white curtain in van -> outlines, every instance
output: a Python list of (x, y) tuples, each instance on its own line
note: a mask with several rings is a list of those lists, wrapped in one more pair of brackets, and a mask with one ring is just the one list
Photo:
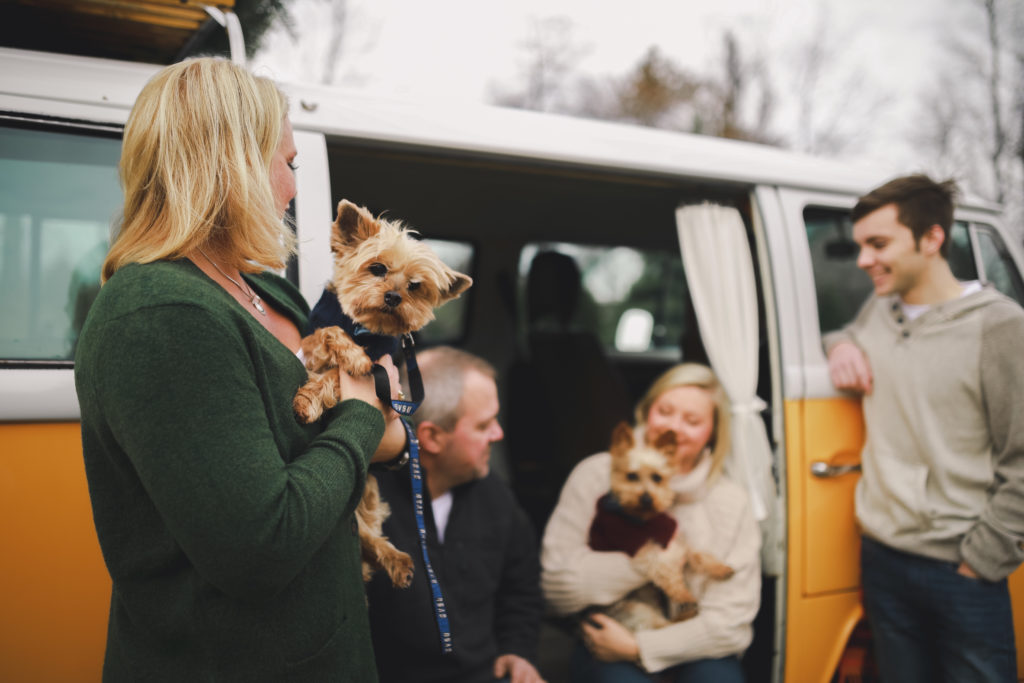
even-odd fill
[(756, 395), (758, 375), (758, 312), (753, 264), (743, 222), (737, 208), (706, 204), (680, 207), (675, 215), (686, 276), (702, 339), (712, 366), (730, 399), (732, 406), (732, 452), (725, 465), (727, 474), (747, 489), (755, 517), (759, 521), (765, 520), (774, 508), (776, 490), (772, 472), (772, 453), (761, 414), (767, 405)]

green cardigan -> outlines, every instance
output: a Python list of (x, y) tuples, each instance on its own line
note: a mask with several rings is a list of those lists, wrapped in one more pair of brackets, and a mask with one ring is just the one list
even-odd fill
[[(90, 312), (77, 348), (75, 376), (82, 417), (83, 450), (96, 529), (113, 585), (104, 675), (104, 681), (375, 681), (377, 677), (370, 638), (353, 511), (362, 492), (369, 461), (385, 430), (380, 411), (359, 400), (344, 401), (315, 425), (300, 425), (292, 414), (292, 397), (307, 375), (300, 361), (227, 293), (188, 260), (124, 266), (104, 286)], [(309, 309), (296, 288), (277, 276), (265, 274), (245, 278), (266, 301), (304, 330)]]

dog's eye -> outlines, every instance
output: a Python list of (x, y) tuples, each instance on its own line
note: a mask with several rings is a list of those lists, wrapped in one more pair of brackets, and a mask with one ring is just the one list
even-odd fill
[(368, 268), (371, 274), (377, 277), (383, 277), (387, 274), (388, 270), (384, 264), (378, 263), (372, 263)]
[(639, 480), (639, 475), (635, 472), (628, 472), (625, 478), (629, 481), (634, 481), (634, 482)]
[(414, 291), (418, 290), (421, 286), (420, 282), (413, 281), (408, 283), (408, 290), (410, 291)]
[(654, 483), (661, 483), (662, 481), (662, 477), (660, 474), (654, 473), (651, 478)]

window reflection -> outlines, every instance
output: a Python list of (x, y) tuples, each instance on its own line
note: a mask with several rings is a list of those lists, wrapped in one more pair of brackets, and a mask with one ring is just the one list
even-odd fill
[(996, 287), (999, 291), (1016, 300), (1019, 304), (1024, 305), (1024, 284), (1002, 239), (991, 226), (978, 225), (977, 235), (980, 254), (985, 274), (986, 280)]
[(0, 127), (0, 228), (0, 318), (0, 360), (71, 360), (81, 325), (99, 287), (99, 271), (109, 243), (110, 226), (122, 202), (116, 171), (120, 148), (118, 139), (73, 133)]
[[(605, 349), (623, 352), (677, 351), (687, 329), (686, 319), (689, 299), (681, 259), (678, 252), (546, 242), (527, 245), (521, 253), (519, 264), (519, 301), (525, 320), (520, 329), (528, 330), (545, 329), (593, 333)], [(539, 291), (528, 291), (531, 279)]]

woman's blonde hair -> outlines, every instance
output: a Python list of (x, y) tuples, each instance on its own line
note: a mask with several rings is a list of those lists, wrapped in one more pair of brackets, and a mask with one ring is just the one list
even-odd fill
[(708, 445), (711, 450), (712, 465), (709, 478), (720, 472), (730, 448), (730, 402), (717, 377), (710, 367), (696, 363), (683, 363), (670, 368), (657, 378), (637, 404), (635, 411), (636, 425), (645, 427), (650, 410), (654, 402), (665, 392), (678, 387), (693, 386), (701, 388), (709, 392), (714, 404), (714, 425)]
[(119, 172), (124, 195), (123, 218), (103, 267), (103, 282), (123, 265), (181, 258), (198, 247), (208, 245), (221, 256), (224, 264), (247, 272), (284, 267), (294, 248), (294, 236), (279, 216), (270, 182), (270, 164), (280, 140), (287, 109), (287, 100), (271, 80), (254, 76), (233, 62), (217, 58), (190, 59), (161, 70), (142, 88), (125, 126)]

